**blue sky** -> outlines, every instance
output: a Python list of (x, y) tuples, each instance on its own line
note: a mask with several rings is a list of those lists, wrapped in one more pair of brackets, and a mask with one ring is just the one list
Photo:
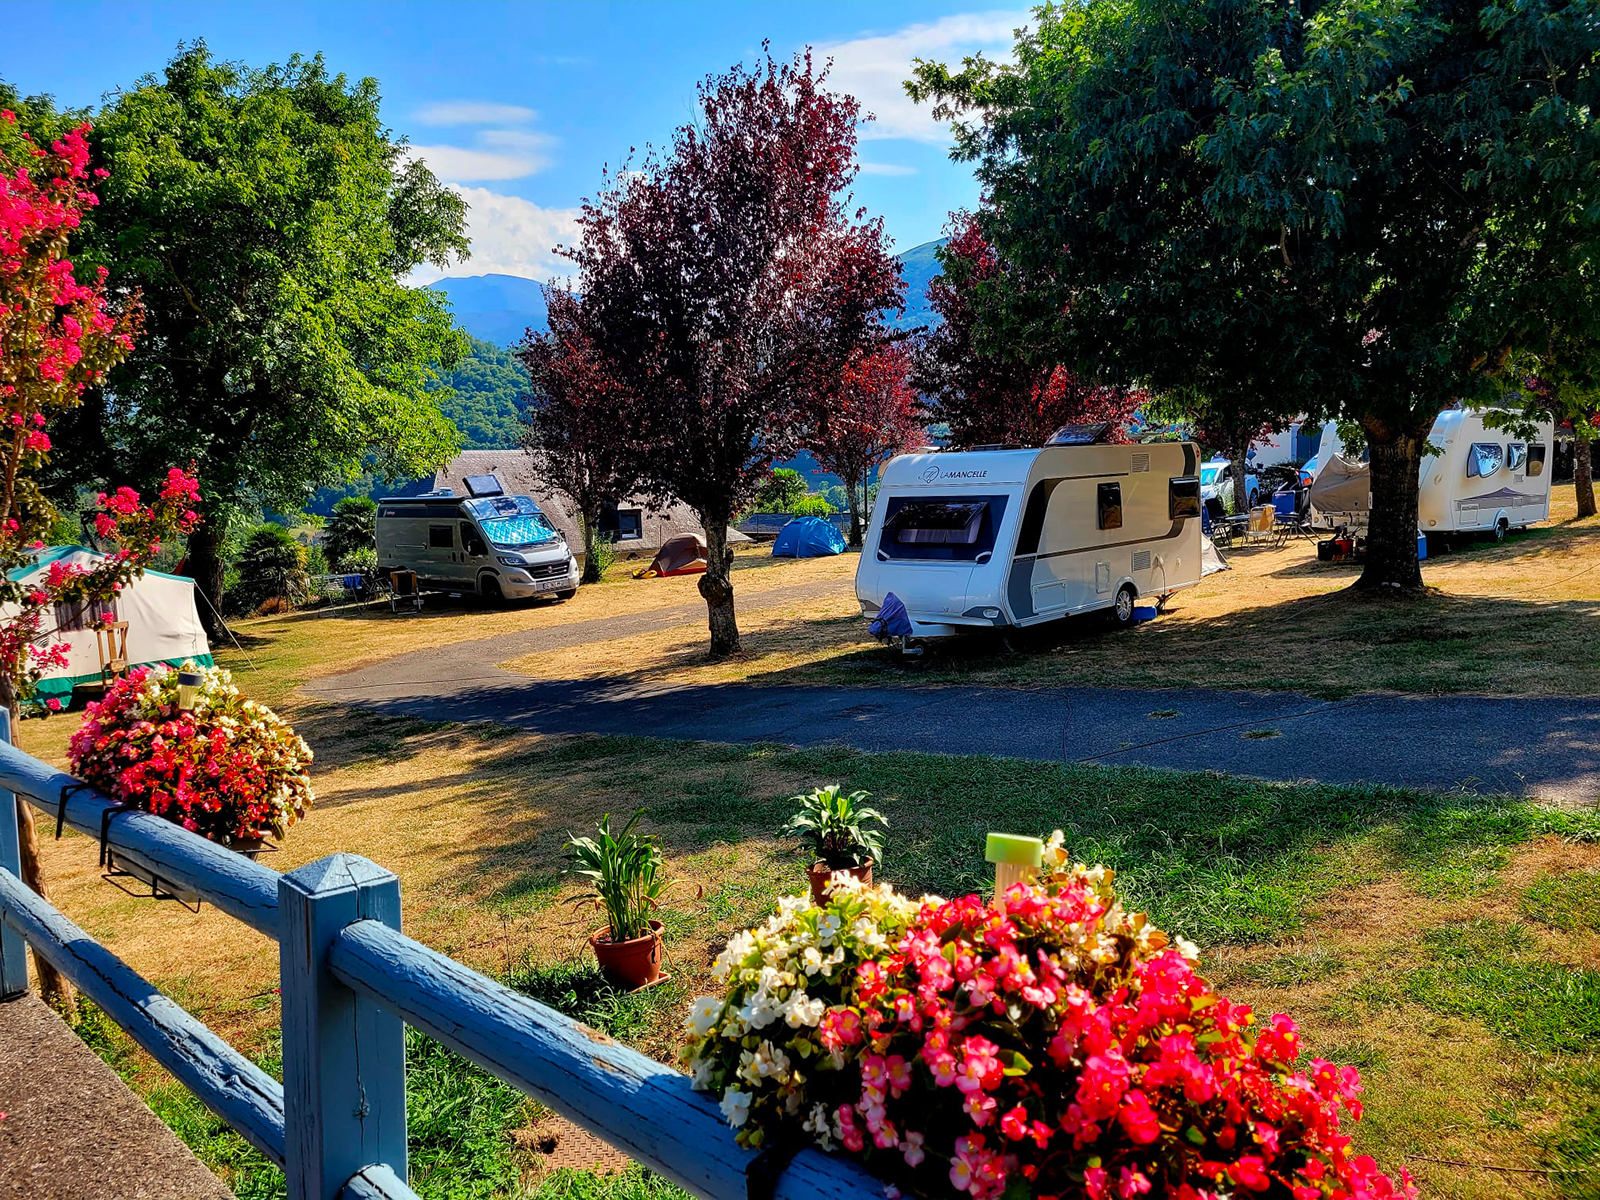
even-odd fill
[(901, 85), (915, 56), (955, 61), (975, 49), (1003, 55), (1027, 13), (958, 2), (752, 2), (422, 3), (165, 3), (4, 0), (10, 47), (54, 45), (61, 27), (78, 30), (72, 54), (44, 56), (0, 49), (0, 75), (25, 93), (50, 92), (65, 105), (94, 104), (106, 92), (162, 67), (180, 41), (203, 37), (218, 55), (259, 65), (321, 50), (334, 70), (381, 81), (385, 118), (468, 200), (475, 256), (449, 274), (507, 273), (543, 279), (565, 270), (549, 249), (570, 236), (575, 206), (598, 186), (602, 165), (621, 163), (630, 148), (667, 141), (673, 128), (691, 118), (695, 84), (705, 74), (757, 57), (763, 38), (781, 55), (809, 45), (835, 61), (835, 84), (857, 96), (880, 119), (864, 129), (856, 197), (884, 219), (898, 251), (939, 236), (949, 210), (974, 203), (978, 193), (969, 169), (948, 162), (948, 132), (904, 96)]

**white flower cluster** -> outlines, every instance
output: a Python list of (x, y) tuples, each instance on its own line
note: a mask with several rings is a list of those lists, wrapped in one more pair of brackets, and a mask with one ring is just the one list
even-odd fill
[[(684, 1056), (696, 1088), (721, 1093), (722, 1114), (743, 1136), (754, 1105), (772, 1105), (794, 1115), (799, 1109), (805, 1070), (833, 1070), (832, 1056), (823, 1051), (815, 1032), (831, 1006), (847, 1003), (855, 984), (855, 967), (864, 959), (880, 955), (921, 904), (884, 887), (865, 887), (858, 881), (841, 876), (825, 907), (814, 906), (808, 896), (783, 897), (774, 913), (756, 928), (735, 934), (713, 963), (713, 976), (728, 987), (725, 998), (702, 996), (692, 1002), (686, 1023), (692, 1038)], [(820, 1137), (828, 1136), (827, 1118), (814, 1116)], [(750, 1144), (758, 1144), (760, 1134), (751, 1134)]]

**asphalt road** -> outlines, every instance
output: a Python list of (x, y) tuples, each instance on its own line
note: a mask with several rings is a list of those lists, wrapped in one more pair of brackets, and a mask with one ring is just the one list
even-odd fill
[[(1218, 771), (1281, 780), (1307, 779), (1529, 795), (1571, 805), (1594, 805), (1600, 796), (1600, 699), (1370, 696), (1329, 702), (1291, 693), (1065, 688), (1037, 691), (973, 687), (834, 687), (731, 684), (701, 686), (637, 685), (606, 680), (538, 681), (493, 665), (539, 649), (615, 637), (704, 618), (696, 607), (598, 620), (432, 648), (308, 683), (303, 690), (318, 698), (431, 720), (495, 721), (546, 733), (605, 733), (730, 742), (774, 742), (802, 746), (842, 744), (870, 751), (906, 750)], [(762, 599), (799, 599), (813, 584), (770, 593)]]

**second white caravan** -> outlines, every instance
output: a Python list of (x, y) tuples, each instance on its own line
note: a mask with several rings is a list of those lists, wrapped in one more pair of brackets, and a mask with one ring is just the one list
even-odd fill
[(938, 638), (980, 628), (1029, 626), (1075, 614), (1108, 609), (1120, 623), (1130, 623), (1138, 596), (1164, 597), (1198, 583), (1202, 574), (1200, 482), (1196, 447), (1186, 442), (1142, 445), (1069, 445), (1027, 449), (919, 454), (896, 457), (884, 469), (856, 577), (856, 593), (864, 615), (875, 616), (891, 592), (905, 605), (913, 639)]

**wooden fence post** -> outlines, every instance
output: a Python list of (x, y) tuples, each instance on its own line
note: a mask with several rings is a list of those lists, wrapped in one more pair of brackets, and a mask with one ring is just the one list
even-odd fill
[(393, 874), (357, 855), (335, 854), (282, 876), (279, 883), (280, 951), (288, 1200), (335, 1200), (353, 1175), (372, 1164), (386, 1164), (402, 1181), (407, 1175), (404, 1024), (399, 1017), (336, 981), (327, 969), (327, 952), (333, 936), (350, 923), (369, 919), (400, 929), (400, 884)]
[[(28, 991), (28, 973), (26, 944), (20, 933), (0, 921), (0, 998), (8, 998)], [(17, 807), (18, 800), (14, 793), (0, 789), (0, 868), (21, 879), (22, 875)], [(11, 734), (9, 711), (0, 707), (0, 740), (9, 743)]]

